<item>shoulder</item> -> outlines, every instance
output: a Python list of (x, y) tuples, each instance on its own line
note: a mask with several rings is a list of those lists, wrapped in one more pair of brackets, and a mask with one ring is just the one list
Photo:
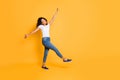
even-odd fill
[(49, 26), (50, 26), (50, 23), (46, 24)]
[(41, 29), (43, 26), (44, 25), (40, 25), (37, 27)]

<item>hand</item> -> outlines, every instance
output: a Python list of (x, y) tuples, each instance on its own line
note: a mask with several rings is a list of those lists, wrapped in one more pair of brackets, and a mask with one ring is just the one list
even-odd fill
[(28, 34), (25, 34), (24, 38), (25, 40), (28, 36)]

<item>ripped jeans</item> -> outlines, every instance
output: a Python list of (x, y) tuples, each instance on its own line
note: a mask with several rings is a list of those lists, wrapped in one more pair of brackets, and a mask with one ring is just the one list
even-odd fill
[(44, 64), (46, 61), (49, 49), (50, 49), (56, 52), (57, 55), (61, 58), (63, 58), (62, 54), (60, 52), (50, 41), (50, 37), (43, 37), (42, 39), (42, 43), (44, 46), (44, 56), (43, 60)]

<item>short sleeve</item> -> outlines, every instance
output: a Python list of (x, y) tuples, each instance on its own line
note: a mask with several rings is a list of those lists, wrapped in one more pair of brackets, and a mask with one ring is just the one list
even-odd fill
[(48, 23), (49, 28), (50, 26), (50, 24)]
[(41, 29), (42, 27), (42, 25), (39, 25), (38, 28)]

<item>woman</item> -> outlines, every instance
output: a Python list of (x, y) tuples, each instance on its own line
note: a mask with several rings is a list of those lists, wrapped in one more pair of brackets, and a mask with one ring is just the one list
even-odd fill
[(47, 69), (49, 68), (45, 66), (47, 65), (45, 65), (48, 53), (49, 49), (50, 49), (56, 52), (56, 53), (63, 61), (64, 62), (68, 62), (72, 61), (72, 59), (68, 59), (63, 57), (63, 56), (60, 52), (50, 41), (49, 29), (55, 18), (57, 13), (58, 13), (58, 7), (55, 13), (49, 23), (48, 22), (46, 18), (42, 17), (38, 18), (37, 27), (37, 28), (28, 34), (27, 35), (26, 33), (24, 38), (26, 38), (32, 34), (33, 34), (39, 30), (43, 31), (42, 32), (42, 43), (44, 46), (44, 55), (42, 67), (43, 69)]

